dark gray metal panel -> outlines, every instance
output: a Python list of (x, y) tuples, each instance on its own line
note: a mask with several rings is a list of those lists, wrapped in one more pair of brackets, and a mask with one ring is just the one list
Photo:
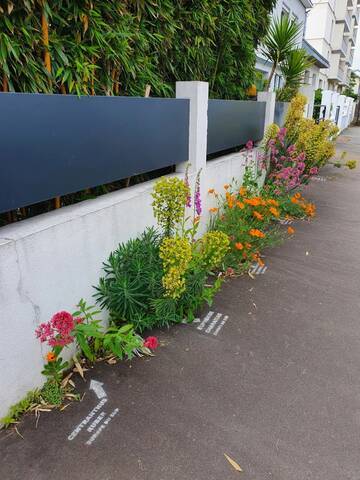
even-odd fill
[(7, 93), (0, 93), (0, 212), (6, 211), (91, 187), (183, 162), (188, 160), (189, 112), (189, 99), (163, 99), (126, 97), (84, 96)]
[(265, 111), (266, 103), (253, 101), (225, 100), (210, 99), (208, 107), (208, 128), (207, 153), (210, 154), (242, 145), (249, 140), (257, 141), (263, 137), (264, 131)]
[(284, 125), (286, 114), (290, 105), (290, 102), (276, 102), (275, 104), (274, 123), (281, 127)]

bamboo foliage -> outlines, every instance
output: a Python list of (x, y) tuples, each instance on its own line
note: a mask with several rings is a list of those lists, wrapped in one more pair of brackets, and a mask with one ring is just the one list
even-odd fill
[(156, 96), (169, 96), (174, 94), (174, 84), (176, 80), (209, 80), (211, 96), (225, 98), (242, 98), (246, 89), (253, 81), (254, 74), (255, 48), (266, 32), (268, 24), (268, 15), (274, 4), (275, 0), (146, 0), (109, 1), (105, 0), (0, 0), (0, 80), (3, 91), (42, 92), (65, 93), (81, 95), (93, 94), (102, 95), (142, 95), (147, 85), (151, 85), (151, 91)]

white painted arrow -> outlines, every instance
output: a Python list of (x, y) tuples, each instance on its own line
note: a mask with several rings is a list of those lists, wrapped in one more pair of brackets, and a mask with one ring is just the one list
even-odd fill
[(95, 380), (91, 380), (90, 383), (89, 389), (94, 391), (98, 399), (103, 399), (101, 398), (107, 397), (107, 395), (103, 387), (103, 383), (100, 382)]

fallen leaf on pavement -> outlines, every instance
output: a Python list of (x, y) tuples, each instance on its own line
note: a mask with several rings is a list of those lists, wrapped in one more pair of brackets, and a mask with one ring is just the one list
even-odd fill
[(236, 471), (241, 472), (243, 471), (239, 464), (232, 459), (226, 454), (224, 452), (224, 455), (225, 457), (232, 466)]
[(83, 379), (84, 379), (84, 371), (80, 364), (78, 360), (74, 355), (73, 357), (74, 363), (76, 368), (73, 369), (78, 372)]
[(117, 362), (117, 361), (116, 357), (111, 357), (107, 359), (107, 363), (111, 365), (116, 364)]

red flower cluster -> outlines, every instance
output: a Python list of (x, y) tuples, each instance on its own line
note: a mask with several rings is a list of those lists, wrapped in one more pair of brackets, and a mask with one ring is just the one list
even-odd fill
[(84, 320), (80, 318), (75, 318), (68, 312), (64, 311), (60, 311), (53, 316), (49, 322), (41, 323), (35, 331), (36, 337), (40, 339), (41, 342), (47, 342), (50, 347), (60, 346), (63, 347), (73, 342), (74, 338), (71, 333), (76, 323), (80, 323)]
[(150, 336), (146, 338), (143, 345), (148, 348), (152, 350), (156, 349), (158, 347), (159, 343), (157, 337), (153, 336)]

